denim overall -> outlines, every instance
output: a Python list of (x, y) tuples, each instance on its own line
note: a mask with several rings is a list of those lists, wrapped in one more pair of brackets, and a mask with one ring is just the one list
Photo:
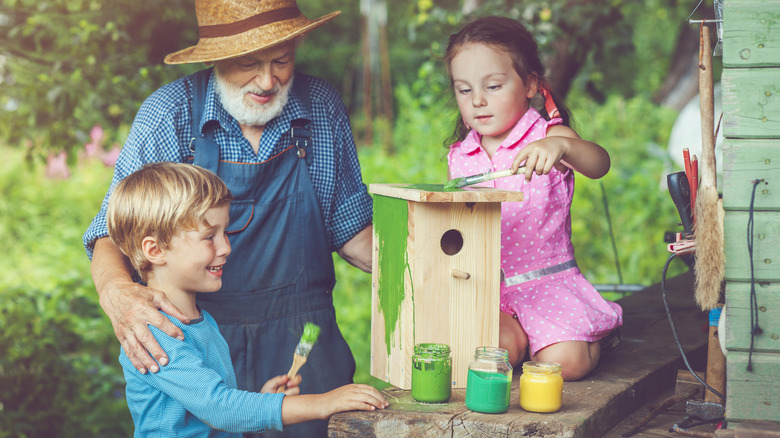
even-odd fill
[[(303, 119), (293, 121), (294, 128), (280, 139), (273, 157), (264, 162), (253, 164), (219, 161), (219, 146), (213, 141), (213, 131), (207, 124), (202, 134), (198, 127), (203, 110), (210, 69), (195, 74), (192, 122), (194, 163), (215, 172), (226, 184), (235, 198), (230, 207), (229, 239), (233, 249), (224, 268), (222, 289), (218, 293), (198, 294), (198, 304), (215, 318), (222, 334), (228, 342), (239, 388), (257, 392), (268, 379), (288, 372), (305, 323), (313, 322), (322, 328), (319, 337), (299, 373), (302, 377), (301, 393), (322, 393), (352, 382), (355, 366), (352, 354), (337, 326), (332, 298), (335, 276), (332, 257), (321, 211), (305, 162), (311, 158), (311, 132), (306, 128), (310, 121)], [(272, 430), (262, 436), (326, 437), (327, 421), (317, 420), (287, 427), (283, 434)], [(308, 82), (304, 76), (297, 75), (291, 91), (303, 100), (305, 115), (310, 112)]]

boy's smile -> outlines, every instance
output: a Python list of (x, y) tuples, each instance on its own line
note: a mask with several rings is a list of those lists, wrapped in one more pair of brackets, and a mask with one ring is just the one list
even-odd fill
[(223, 268), (231, 249), (226, 231), (229, 221), (229, 204), (207, 210), (205, 218), (207, 222), (199, 224), (197, 229), (185, 230), (178, 232), (171, 241), (169, 247), (164, 250), (165, 256), (165, 264), (154, 269), (155, 287), (160, 288), (168, 294), (193, 294), (199, 292), (217, 292), (222, 286)]

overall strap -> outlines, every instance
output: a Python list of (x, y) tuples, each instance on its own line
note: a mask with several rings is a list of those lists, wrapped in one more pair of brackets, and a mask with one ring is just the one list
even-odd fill
[[(297, 154), (298, 158), (304, 159), (307, 165), (311, 164), (311, 157), (307, 158), (306, 149), (311, 145), (312, 133), (312, 124), (310, 119), (302, 118), (291, 120), (290, 138), (297, 149)], [(293, 89), (296, 95), (300, 98), (302, 105), (302, 111), (305, 116), (311, 114), (311, 98), (310, 81), (308, 76), (303, 74), (297, 74), (293, 83)]]
[(208, 82), (213, 68), (202, 70), (192, 75), (193, 85), (191, 108), (191, 133), (193, 138), (197, 138), (203, 136), (199, 125), (204, 111)]
[(189, 147), (194, 156), (193, 164), (203, 167), (215, 173), (217, 172), (219, 153), (219, 148), (211, 138), (212, 136), (207, 137), (200, 129), (200, 122), (204, 111), (208, 84), (213, 68), (209, 68), (198, 72), (192, 75), (193, 83), (191, 110), (191, 136)]

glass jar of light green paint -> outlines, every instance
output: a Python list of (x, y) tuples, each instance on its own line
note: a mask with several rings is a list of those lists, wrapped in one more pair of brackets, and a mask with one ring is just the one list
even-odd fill
[(451, 350), (448, 344), (422, 343), (415, 345), (412, 361), (412, 383), (411, 394), (414, 399), (421, 402), (436, 403), (442, 403), (448, 401), (451, 395), (452, 379), (452, 367)]
[(467, 377), (467, 387), (465, 404), (467, 408), (473, 411), (485, 413), (502, 413), (508, 410), (510, 402), (511, 385), (513, 370), (508, 361), (508, 350), (496, 347), (478, 347), (475, 352), (474, 358), (469, 365), (469, 369)]

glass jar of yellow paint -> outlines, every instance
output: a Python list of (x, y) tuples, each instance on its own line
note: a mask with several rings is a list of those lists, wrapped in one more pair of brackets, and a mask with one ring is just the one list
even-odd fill
[(561, 408), (562, 402), (563, 379), (561, 375), (561, 365), (554, 362), (528, 361), (523, 364), (523, 372), (520, 378), (520, 405), (522, 409), (532, 412), (546, 413), (555, 412)]
[(450, 346), (445, 344), (427, 343), (415, 345), (412, 363), (411, 396), (418, 401), (432, 403), (442, 403), (448, 401), (451, 395), (452, 379), (452, 363)]

